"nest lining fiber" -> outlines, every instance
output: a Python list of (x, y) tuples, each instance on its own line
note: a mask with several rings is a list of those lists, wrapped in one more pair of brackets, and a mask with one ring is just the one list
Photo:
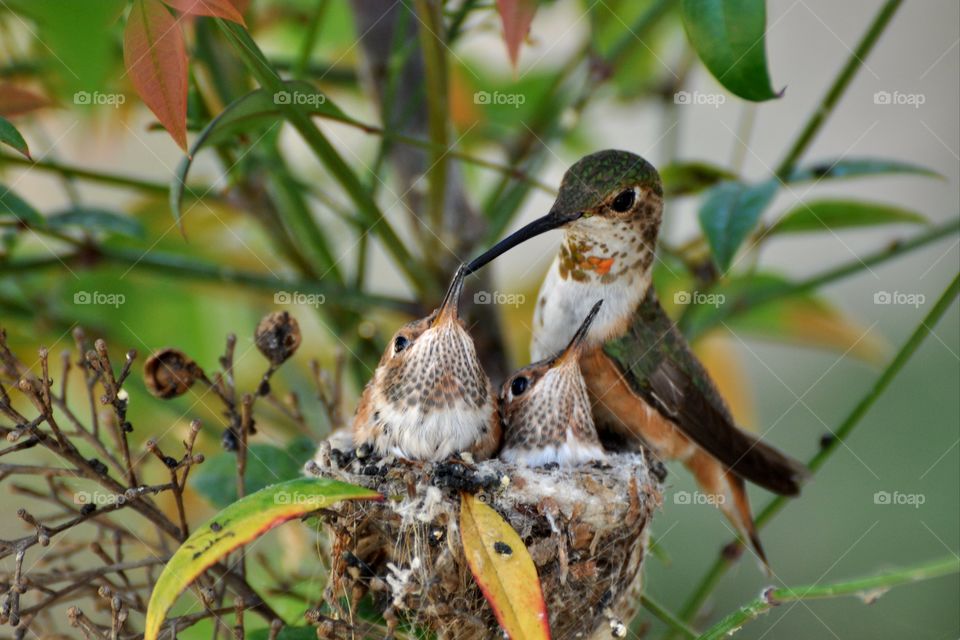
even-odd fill
[(332, 606), (345, 595), (357, 603), (368, 592), (390, 626), (402, 620), (431, 630), (441, 639), (501, 638), (505, 637), (474, 579), (464, 556), (459, 533), (460, 491), (469, 491), (498, 511), (520, 535), (537, 566), (554, 639), (622, 637), (639, 601), (641, 574), (653, 511), (661, 504), (663, 468), (643, 453), (611, 453), (603, 463), (570, 468), (519, 466), (502, 461), (426, 463), (391, 457), (363, 456), (329, 441), (322, 443), (314, 460), (307, 464), (306, 473), (372, 488), (386, 497), (383, 502), (344, 502), (324, 511), (331, 542), (331, 574), (325, 597)]

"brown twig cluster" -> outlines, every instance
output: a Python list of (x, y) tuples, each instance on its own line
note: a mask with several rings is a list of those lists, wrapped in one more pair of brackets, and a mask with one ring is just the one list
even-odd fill
[[(0, 559), (12, 558), (12, 569), (0, 571), (0, 624), (11, 625), (18, 640), (32, 633), (55, 632), (72, 626), (89, 639), (138, 639), (152, 588), (163, 565), (191, 530), (187, 481), (192, 468), (205, 460), (195, 449), (202, 424), (192, 421), (176, 452), (153, 439), (136, 440), (126, 390), (138, 353), (128, 350), (118, 367), (103, 340), (91, 341), (81, 329), (74, 330), (75, 348), (62, 353), (58, 381), (53, 374), (48, 350), (41, 348), (36, 362), (27, 364), (10, 350), (5, 332), (0, 328), (0, 432), (7, 442), (0, 450), (0, 480), (6, 492), (25, 499), (15, 515), (29, 532), (19, 537), (0, 536)], [(300, 345), (299, 326), (287, 312), (266, 315), (254, 334), (257, 347), (270, 363), (254, 392), (239, 392), (234, 380), (235, 335), (228, 336), (218, 372), (209, 376), (185, 354), (173, 348), (151, 354), (144, 366), (144, 383), (155, 396), (172, 399), (199, 382), (223, 404), (224, 421), (223, 447), (236, 453), (237, 492), (243, 496), (249, 437), (256, 432), (255, 408), (261, 399), (309, 434), (296, 393), (280, 398), (271, 391), (270, 378)], [(244, 638), (244, 611), (251, 611), (271, 624), (270, 636), (274, 638), (282, 626), (278, 615), (257, 592), (295, 594), (296, 580), (276, 578), (275, 585), (254, 589), (247, 580), (243, 550), (207, 570), (191, 588), (203, 609), (166, 620), (163, 630), (181, 630), (204, 619), (214, 619), (214, 636)], [(332, 376), (313, 363), (318, 398), (333, 426), (341, 423), (339, 365)], [(68, 383), (82, 379), (82, 392)], [(269, 565), (262, 554), (255, 557), (263, 567)], [(93, 604), (85, 610), (78, 605), (85, 601)], [(230, 624), (219, 618), (231, 614)], [(146, 478), (163, 478), (152, 484)]]

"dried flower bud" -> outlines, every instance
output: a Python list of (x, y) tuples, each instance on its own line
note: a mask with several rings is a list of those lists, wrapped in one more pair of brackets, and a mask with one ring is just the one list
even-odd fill
[(144, 364), (144, 376), (146, 385), (151, 394), (157, 397), (166, 399), (176, 397), (185, 393), (203, 372), (190, 358), (180, 351), (172, 348), (165, 348), (151, 355)]
[(295, 318), (285, 311), (270, 313), (261, 320), (257, 327), (255, 334), (255, 343), (260, 352), (275, 366), (282, 364), (296, 351), (300, 344), (301, 340), (300, 328)]

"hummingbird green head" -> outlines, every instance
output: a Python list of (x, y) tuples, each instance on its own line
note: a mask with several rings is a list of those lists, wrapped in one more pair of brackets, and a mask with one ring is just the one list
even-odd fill
[(499, 399), (501, 418), (504, 428), (504, 447), (499, 455), (501, 459), (533, 466), (539, 466), (550, 463), (577, 464), (603, 458), (604, 454), (597, 435), (586, 385), (579, 364), (588, 331), (602, 304), (603, 300), (596, 302), (566, 347), (555, 355), (520, 369), (504, 383)]
[[(631, 242), (637, 237), (645, 246), (634, 243), (633, 252), (652, 254), (662, 214), (662, 185), (658, 172), (651, 164), (636, 154), (618, 150), (605, 150), (585, 156), (568, 169), (562, 180), (556, 200), (548, 213), (521, 228), (469, 263), (467, 270), (471, 273), (518, 244), (552, 229), (565, 228), (576, 237), (604, 243), (612, 250), (629, 251)], [(598, 257), (593, 266), (585, 263), (586, 270), (598, 270), (601, 276), (609, 274), (614, 263), (602, 262), (611, 258), (615, 261), (618, 256)], [(571, 265), (573, 271), (581, 266), (575, 261)]]
[(353, 426), (355, 444), (370, 443), (380, 455), (394, 453), (414, 460), (442, 460), (457, 452), (469, 451), (479, 458), (489, 457), (498, 446), (500, 431), (492, 386), (481, 366), (472, 340), (459, 316), (458, 305), (467, 269), (462, 265), (455, 275), (439, 307), (426, 317), (408, 323), (397, 331), (387, 346), (373, 377), (366, 387), (358, 407)]

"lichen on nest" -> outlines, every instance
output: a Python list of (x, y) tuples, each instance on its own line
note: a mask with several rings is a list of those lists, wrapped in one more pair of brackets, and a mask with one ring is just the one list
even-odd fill
[(344, 596), (357, 603), (367, 592), (390, 625), (401, 619), (432, 630), (441, 638), (503, 638), (503, 634), (472, 576), (461, 546), (459, 530), (460, 491), (471, 492), (498, 511), (521, 536), (537, 566), (554, 638), (606, 638), (619, 636), (640, 600), (641, 572), (652, 514), (661, 502), (662, 467), (642, 453), (611, 453), (604, 462), (577, 467), (523, 467), (495, 459), (485, 461), (413, 462), (390, 456), (378, 458), (365, 451), (342, 450), (325, 441), (306, 468), (308, 474), (340, 480), (378, 490), (387, 499), (378, 503), (343, 503), (324, 511), (332, 548), (331, 573), (325, 596), (335, 611)]

